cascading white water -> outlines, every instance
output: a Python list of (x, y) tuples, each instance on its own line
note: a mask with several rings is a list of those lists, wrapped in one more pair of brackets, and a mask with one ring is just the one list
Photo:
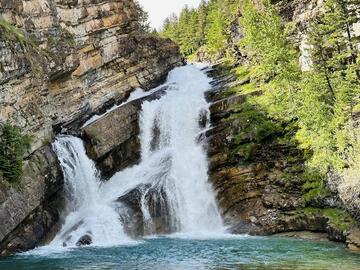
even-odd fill
[(208, 105), (204, 97), (204, 93), (210, 86), (210, 79), (195, 64), (177, 68), (170, 72), (166, 85), (170, 85), (167, 94), (159, 100), (143, 103), (140, 118), (141, 162), (137, 165), (117, 173), (107, 182), (100, 181), (93, 162), (87, 157), (81, 139), (69, 136), (60, 136), (54, 144), (54, 148), (58, 155), (64, 173), (69, 195), (69, 214), (62, 229), (52, 243), (54, 245), (64, 244), (72, 246), (85, 234), (90, 235), (95, 245), (107, 245), (127, 243), (131, 240), (125, 233), (120, 220), (132, 217), (126, 217), (126, 206), (117, 200), (135, 189), (139, 191), (140, 195), (139, 202), (146, 233), (156, 233), (154, 217), (154, 211), (160, 212), (167, 224), (167, 231), (191, 234), (220, 233), (224, 231), (222, 222), (208, 178), (207, 171), (208, 167), (206, 154), (198, 137), (205, 127), (200, 125), (201, 119), (208, 114)]
[(167, 178), (162, 184), (170, 209), (169, 213), (173, 220), (171, 225), (178, 231), (191, 233), (195, 232), (212, 231), (222, 229), (222, 222), (215, 201), (212, 189), (208, 181), (207, 169), (208, 169), (206, 156), (202, 144), (196, 140), (202, 129), (199, 123), (204, 112), (208, 114), (208, 105), (204, 97), (204, 92), (209, 89), (210, 80), (206, 75), (193, 65), (176, 69), (169, 74), (168, 82), (175, 85), (174, 89), (161, 99), (156, 101), (144, 103), (142, 107), (140, 127), (141, 133), (142, 160), (147, 160), (155, 153), (169, 153), (171, 162)]
[(120, 207), (115, 202), (109, 203), (103, 200), (101, 192), (99, 192), (101, 184), (94, 164), (86, 155), (82, 140), (78, 138), (70, 136), (62, 136), (57, 138), (54, 144), (54, 148), (57, 154), (64, 173), (67, 198), (68, 215), (60, 232), (51, 243), (53, 245), (58, 245), (75, 246), (77, 242), (82, 236), (91, 234), (93, 244), (100, 245), (113, 245), (122, 242), (128, 242), (132, 241), (124, 234), (116, 207)]

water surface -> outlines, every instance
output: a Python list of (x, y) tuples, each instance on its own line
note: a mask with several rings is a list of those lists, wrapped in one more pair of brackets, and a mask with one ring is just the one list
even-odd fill
[(202, 240), (171, 238), (166, 237), (143, 240), (135, 245), (104, 248), (89, 247), (64, 250), (60, 249), (56, 252), (51, 252), (48, 248), (36, 250), (32, 252), (7, 258), (7, 259), (0, 261), (0, 269), (18, 270), (23, 269), (50, 270), (67, 269), (71, 270), (108, 269), (141, 270), (154, 269), (163, 270), (212, 269), (216, 270), (235, 269), (275, 269), (303, 269), (310, 270), (337, 269), (356, 270), (360, 269), (360, 256), (345, 249), (343, 245), (334, 243), (304, 240), (288, 238), (239, 236), (225, 239)]

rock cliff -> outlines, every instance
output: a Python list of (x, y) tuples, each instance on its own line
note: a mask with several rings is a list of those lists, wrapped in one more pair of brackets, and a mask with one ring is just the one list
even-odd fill
[(33, 247), (41, 241), (45, 241), (60, 219), (62, 178), (55, 156), (48, 144), (59, 131), (76, 130), (92, 115), (126, 99), (134, 89), (140, 87), (146, 90), (162, 81), (169, 70), (183, 62), (175, 44), (169, 40), (163, 40), (142, 32), (139, 20), (139, 11), (137, 5), (131, 0), (11, 0), (0, 0), (0, 124), (8, 121), (33, 137), (31, 147), (25, 158), (24, 176), (18, 189), (0, 179), (0, 253), (4, 255), (10, 252), (25, 250)]
[[(246, 232), (257, 234), (272, 234), (282, 232), (306, 230), (320, 232), (326, 232), (331, 240), (346, 242), (350, 248), (359, 250), (360, 239), (358, 233), (360, 225), (358, 206), (347, 202), (343, 193), (339, 189), (334, 175), (325, 180), (317, 175), (309, 175), (305, 168), (304, 154), (291, 139), (292, 135), (286, 132), (286, 127), (267, 116), (266, 112), (260, 111), (247, 101), (262, 93), (252, 91), (249, 78), (236, 81), (236, 75), (232, 76), (230, 71), (220, 66), (211, 73), (218, 81), (214, 86), (214, 90), (208, 93), (208, 98), (213, 103), (211, 109), (213, 129), (208, 132), (209, 142), (210, 178), (216, 190), (220, 207), (227, 223), (233, 226), (233, 231), (241, 233)], [(306, 40), (309, 26), (323, 12), (323, 0), (296, 0), (294, 1), (271, 1), (278, 10), (289, 40), (299, 52), (299, 64), (303, 71), (309, 70), (312, 65)], [(229, 29), (230, 33), (229, 47), (233, 48), (235, 65), (240, 65), (248, 60), (237, 45), (243, 36), (238, 17), (243, 16), (240, 12)], [(245, 87), (250, 94), (236, 94), (236, 87)], [(353, 27), (354, 34), (358, 37), (358, 22)], [(253, 2), (261, 8), (258, 0)]]
[(207, 93), (207, 97), (212, 103), (211, 108), (212, 129), (207, 131), (210, 166), (209, 176), (217, 195), (218, 202), (226, 224), (230, 226), (233, 233), (245, 233), (265, 235), (296, 231), (325, 232), (330, 240), (344, 242), (352, 249), (359, 250), (360, 246), (359, 229), (360, 225), (349, 213), (346, 206), (339, 197), (338, 191), (325, 183), (315, 174), (306, 173), (305, 166), (304, 153), (291, 141), (284, 127), (247, 102), (249, 98), (260, 95), (260, 91), (247, 94), (237, 94), (231, 90), (236, 84), (246, 84), (246, 81), (237, 81), (226, 71), (224, 76), (216, 68), (211, 74), (217, 79), (214, 89)]

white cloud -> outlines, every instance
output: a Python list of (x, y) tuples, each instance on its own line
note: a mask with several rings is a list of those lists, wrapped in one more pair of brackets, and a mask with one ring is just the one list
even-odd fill
[(179, 14), (182, 8), (187, 4), (191, 7), (197, 7), (201, 0), (138, 0), (149, 14), (149, 18), (151, 23), (151, 26), (155, 28), (159, 28), (166, 17), (173, 13)]

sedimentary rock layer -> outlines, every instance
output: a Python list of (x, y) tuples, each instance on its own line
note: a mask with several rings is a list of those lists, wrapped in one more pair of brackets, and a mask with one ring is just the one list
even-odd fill
[(138, 87), (147, 89), (157, 84), (165, 78), (168, 71), (182, 62), (177, 46), (169, 40), (164, 40), (142, 32), (138, 19), (139, 11), (133, 0), (0, 0), (0, 124), (8, 121), (33, 137), (31, 147), (26, 156), (27, 163), (19, 191), (0, 179), (0, 252), (29, 249), (46, 238), (46, 234), (52, 230), (59, 219), (58, 207), (53, 207), (61, 196), (61, 173), (56, 163), (54, 153), (47, 147), (57, 132), (76, 129), (91, 115), (128, 97), (131, 91)]
[(293, 231), (303, 231), (326, 232), (329, 239), (347, 243), (350, 248), (359, 250), (359, 225), (348, 213), (336, 190), (332, 190), (325, 186), (321, 186), (322, 192), (316, 190), (317, 181), (316, 176), (306, 174), (303, 153), (295, 143), (290, 142), (281, 126), (273, 127), (277, 125), (274, 120), (269, 118), (256, 107), (251, 107), (247, 100), (262, 93), (256, 91), (249, 94), (236, 94), (228, 90), (234, 83), (230, 77), (218, 77), (215, 70), (213, 75), (221, 81), (207, 96), (213, 103), (210, 108), (213, 128), (207, 132), (210, 167), (209, 176), (217, 195), (218, 202), (226, 224), (230, 226), (234, 233), (267, 234), (272, 234)]

